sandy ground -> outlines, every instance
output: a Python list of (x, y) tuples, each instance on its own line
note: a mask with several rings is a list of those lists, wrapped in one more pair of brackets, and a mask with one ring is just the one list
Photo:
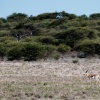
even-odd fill
[[(47, 78), (49, 77), (54, 78), (59, 77), (57, 78), (65, 79), (69, 77), (77, 77), (75, 78), (87, 77), (84, 75), (86, 70), (90, 73), (100, 74), (100, 59), (80, 59), (72, 58), (74, 59), (69, 59), (69, 62), (68, 60), (64, 61), (65, 60), (54, 61), (50, 60), (44, 61), (40, 61), (34, 62), (36, 61), (31, 62), (17, 61), (9, 62), (11, 61), (1, 61), (0, 64), (0, 77), (1, 81), (5, 81), (6, 78), (9, 81), (11, 81), (13, 78), (15, 81), (23, 77), (29, 77), (27, 78), (38, 77), (42, 77)], [(74, 61), (72, 60), (76, 60), (79, 62), (75, 63), (71, 63)], [(22, 81), (21, 79), (20, 81)]]
[[(90, 86), (94, 86), (95, 84), (95, 79), (89, 80), (85, 74), (85, 71), (88, 70), (89, 70), (89, 74), (90, 73), (100, 74), (100, 59), (96, 58), (89, 59), (91, 58), (83, 59), (74, 58), (70, 58), (68, 59), (61, 59), (56, 61), (52, 60), (48, 60), (44, 61), (43, 60), (39, 61), (35, 61), (31, 62), (17, 61), (9, 62), (11, 61), (0, 61), (0, 84), (7, 82), (10, 83), (14, 84), (17, 83), (28, 83), (35, 82), (36, 84), (40, 82), (47, 82), (48, 84), (51, 83), (56, 83), (63, 84), (61, 83), (72, 84), (88, 84), (88, 82), (91, 82), (92, 85)], [(51, 99), (38, 99), (41, 100), (88, 100), (90, 99), (91, 95), (88, 99), (85, 98), (81, 99), (83, 98), (77, 99), (79, 98), (68, 99), (64, 98), (62, 99), (58, 99), (55, 97)], [(39, 100), (37, 99), (25, 99), (18, 98), (20, 99), (15, 99), (18, 100)], [(78, 61), (77, 63), (73, 63), (73, 60), (77, 60)], [(5, 100), (9, 100), (6, 96), (6, 99), (2, 98), (4, 99), (0, 99), (1, 100)], [(99, 83), (97, 88), (99, 88), (100, 90), (100, 83)], [(10, 100), (13, 100), (14, 100), (14, 98), (12, 99), (10, 97)], [(96, 98), (95, 100), (100, 100), (100, 99)], [(94, 100), (92, 97), (91, 100)], [(92, 83), (93, 81), (93, 85)]]

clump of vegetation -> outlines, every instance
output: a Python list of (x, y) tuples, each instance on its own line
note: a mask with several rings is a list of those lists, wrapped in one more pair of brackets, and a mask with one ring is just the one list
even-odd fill
[(8, 60), (20, 60), (22, 56), (23, 52), (22, 54), (23, 45), (19, 45), (18, 43), (16, 44), (15, 45), (15, 46), (10, 47), (7, 52), (7, 56)]
[(67, 52), (68, 52), (72, 49), (68, 46), (63, 44), (60, 44), (58, 47), (58, 51), (62, 53)]
[(22, 50), (22, 54), (24, 58), (24, 60), (37, 60), (37, 59), (42, 57), (43, 56), (45, 52), (44, 53), (45, 50), (43, 46), (39, 44), (35, 43), (37, 44), (32, 44), (26, 43), (23, 48)]
[(64, 11), (61, 12), (45, 13), (35, 16), (28, 16), (27, 14), (21, 13), (14, 13), (10, 15), (6, 18), (0, 18), (0, 55), (3, 60), (3, 58), (4, 56), (8, 58), (9, 60), (20, 59), (24, 58), (26, 60), (36, 60), (44, 57), (49, 57), (55, 53), (52, 52), (58, 52), (58, 54), (53, 56), (51, 56), (58, 60), (59, 56), (58, 55), (72, 51), (79, 51), (83, 52), (87, 55), (100, 54), (100, 26), (100, 13), (91, 14), (89, 17), (85, 15), (78, 16), (74, 14), (70, 14)]

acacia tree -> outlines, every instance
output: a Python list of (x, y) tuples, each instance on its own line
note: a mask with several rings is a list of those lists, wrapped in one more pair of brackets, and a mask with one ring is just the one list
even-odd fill
[(89, 17), (93, 19), (100, 19), (100, 13), (93, 13), (95, 14), (91, 14)]
[(78, 41), (83, 39), (87, 39), (85, 38), (90, 39), (96, 38), (97, 34), (96, 31), (89, 28), (70, 28), (66, 31), (58, 33), (55, 35), (53, 36), (56, 38), (61, 39), (59, 40), (64, 40), (65, 44), (66, 44), (72, 47), (73, 48)]
[(7, 21), (16, 21), (20, 22), (21, 20), (25, 20), (29, 17), (25, 14), (23, 13), (14, 13), (12, 14), (7, 17)]

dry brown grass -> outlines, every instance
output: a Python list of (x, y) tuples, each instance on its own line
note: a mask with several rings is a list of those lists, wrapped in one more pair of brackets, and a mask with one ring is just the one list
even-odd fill
[(78, 59), (78, 61), (77, 63), (73, 63), (73, 60), (75, 60), (75, 58), (71, 59), (64, 59), (56, 61), (51, 60), (43, 61), (32, 62), (16, 61), (11, 62), (5, 61), (1, 61), (0, 64), (0, 100), (100, 100), (100, 82), (97, 83), (94, 79), (90, 80), (84, 75), (85, 71), (88, 69), (90, 73), (99, 73), (100, 69), (100, 60), (98, 59)]

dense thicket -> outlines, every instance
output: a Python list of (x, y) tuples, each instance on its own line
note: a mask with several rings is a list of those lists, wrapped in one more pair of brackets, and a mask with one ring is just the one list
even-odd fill
[(45, 13), (35, 16), (28, 16), (27, 14), (21, 13), (14, 13), (10, 15), (6, 18), (0, 18), (0, 55), (1, 59), (4, 59), (5, 58), (9, 60), (21, 60), (19, 59), (28, 60), (35, 60), (43, 58), (52, 57), (53, 57), (56, 59), (60, 56), (58, 55), (64, 54), (68, 52), (73, 51), (83, 52), (87, 55), (93, 54), (91, 55), (98, 54), (99, 56), (100, 52), (100, 13), (95, 13), (90, 15), (89, 17), (85, 15), (78, 16), (74, 14), (70, 14), (63, 11), (61, 12)]

